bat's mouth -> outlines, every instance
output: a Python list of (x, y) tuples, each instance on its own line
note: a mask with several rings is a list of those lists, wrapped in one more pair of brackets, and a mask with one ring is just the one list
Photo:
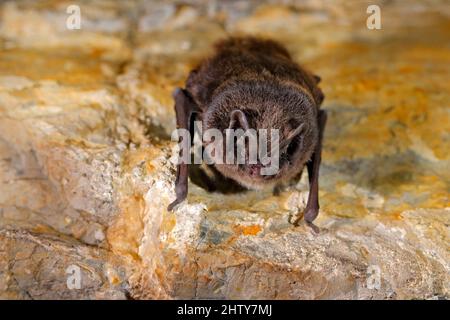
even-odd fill
[(249, 176), (256, 178), (260, 177), (261, 178), (267, 180), (273, 179), (277, 174), (279, 170), (270, 170), (270, 166), (265, 166), (261, 164), (257, 163), (259, 164), (242, 164), (238, 165), (238, 171)]

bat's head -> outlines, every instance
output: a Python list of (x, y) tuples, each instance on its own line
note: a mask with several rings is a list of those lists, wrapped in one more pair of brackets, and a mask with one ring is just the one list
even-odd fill
[[(217, 104), (207, 112), (205, 119), (207, 128), (216, 128), (224, 133), (223, 155), (224, 163), (214, 165), (223, 175), (236, 181), (247, 188), (258, 189), (294, 178), (303, 168), (305, 162), (309, 160), (312, 154), (318, 138), (317, 109), (311, 97), (305, 92), (296, 88), (264, 83), (257, 85), (243, 84), (233, 90), (227, 90), (217, 97), (213, 103)], [(226, 161), (232, 158), (234, 162)]]

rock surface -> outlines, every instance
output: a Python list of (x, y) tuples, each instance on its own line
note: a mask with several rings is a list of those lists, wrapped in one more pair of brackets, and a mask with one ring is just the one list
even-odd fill
[[(27, 1), (2, 3), (0, 10), (0, 259), (0, 297), (9, 299), (84, 298), (122, 299), (165, 298), (376, 299), (449, 298), (450, 276), (449, 232), (450, 140), (449, 104), (450, 100), (450, 11), (446, 1), (381, 1), (382, 30), (367, 30), (366, 23), (368, 2), (324, 1), (185, 1), (146, 2), (138, 1), (81, 1), (81, 30), (66, 29), (68, 1)], [(306, 227), (289, 225), (289, 218), (302, 212), (308, 191), (305, 180), (276, 198), (268, 191), (232, 195), (210, 194), (191, 183), (189, 199), (172, 214), (165, 209), (173, 198), (174, 168), (169, 159), (174, 145), (169, 136), (175, 127), (171, 90), (182, 83), (193, 65), (209, 52), (211, 43), (229, 34), (245, 34), (273, 37), (284, 43), (298, 60), (321, 76), (329, 116), (321, 173), (321, 212), (317, 222), (323, 231), (317, 236)]]

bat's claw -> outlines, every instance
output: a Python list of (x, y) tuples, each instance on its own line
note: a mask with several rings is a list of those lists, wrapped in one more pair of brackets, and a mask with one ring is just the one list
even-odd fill
[[(312, 221), (309, 221), (305, 219), (305, 222), (308, 227), (312, 229), (315, 234), (319, 234), (320, 232), (320, 228), (315, 225)], [(301, 216), (299, 217), (297, 217), (290, 221), (292, 225), (293, 225), (297, 227), (299, 226), (301, 220)]]
[(293, 225), (297, 227), (299, 225), (300, 217), (291, 217), (289, 222)]
[(291, 218), (290, 223), (295, 226), (299, 226), (302, 217), (304, 218), (306, 225), (312, 229), (316, 234), (320, 233), (320, 228), (315, 225), (312, 221), (317, 217), (318, 213), (318, 209), (306, 209), (303, 215), (296, 216)]
[(319, 234), (320, 232), (320, 228), (316, 226), (316, 225), (309, 221), (306, 221), (305, 219), (305, 221), (308, 226), (309, 227), (315, 232), (313, 233)]
[(318, 207), (314, 207), (312, 208), (307, 208), (304, 213), (304, 218), (306, 223), (315, 233), (319, 233), (320, 231), (320, 230), (317, 226), (313, 224), (313, 222), (316, 218), (317, 217), (319, 212), (319, 208)]
[(175, 207), (176, 206), (182, 202), (183, 202), (184, 199), (180, 199), (178, 198), (171, 203), (169, 205), (167, 208), (168, 211), (173, 211), (173, 210)]

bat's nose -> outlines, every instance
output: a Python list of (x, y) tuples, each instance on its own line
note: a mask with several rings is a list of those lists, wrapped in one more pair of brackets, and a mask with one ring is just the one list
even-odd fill
[(250, 175), (255, 176), (259, 176), (261, 172), (262, 165), (260, 164), (250, 164), (249, 167), (249, 171)]

